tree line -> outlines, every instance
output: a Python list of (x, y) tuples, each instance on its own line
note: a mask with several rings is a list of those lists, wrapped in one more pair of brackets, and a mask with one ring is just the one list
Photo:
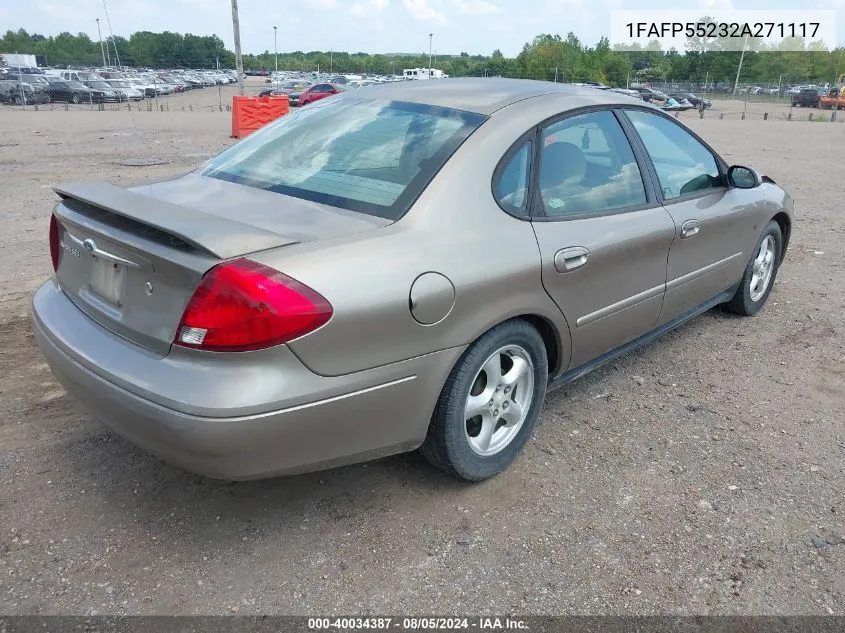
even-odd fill
[[(714, 50), (690, 39), (687, 43), (685, 54), (675, 50), (662, 51), (656, 40), (645, 46), (612, 47), (605, 37), (593, 46), (587, 45), (571, 32), (564, 37), (556, 34), (541, 34), (526, 44), (516, 57), (507, 58), (497, 49), (490, 55), (439, 55), (435, 67), (452, 76), (499, 76), (560, 81), (600, 81), (609, 85), (622, 86), (634, 81), (703, 81), (707, 76), (712, 82), (733, 83), (741, 52)], [(203, 36), (168, 32), (138, 31), (127, 37), (106, 38), (103, 44), (113, 66), (118, 58), (124, 66), (162, 68), (234, 68), (234, 55), (216, 35)], [(742, 69), (742, 82), (772, 85), (779, 83), (834, 82), (845, 70), (845, 49), (824, 50), (809, 44), (806, 50), (753, 50), (746, 53)], [(271, 51), (243, 56), (245, 70), (276, 69), (296, 71), (322, 71), (344, 73), (401, 74), (403, 68), (428, 66), (429, 58), (426, 52), (415, 55), (390, 55), (333, 51), (283, 52), (276, 57)], [(0, 52), (41, 55), (49, 66), (102, 65), (103, 52), (99, 41), (94, 41), (86, 34), (61, 33), (52, 37), (20, 31), (8, 30), (0, 40)]]

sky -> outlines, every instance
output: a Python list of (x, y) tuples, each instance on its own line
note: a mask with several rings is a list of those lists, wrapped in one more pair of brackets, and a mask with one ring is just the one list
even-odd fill
[[(344, 0), (239, 0), (241, 40), (244, 53), (274, 51), (274, 24), (277, 28), (278, 52), (325, 50), (377, 53), (428, 53), (430, 32), (434, 51), (445, 54), (491, 54), (496, 47), (509, 57), (517, 55), (524, 44), (538, 34), (574, 32), (588, 46), (610, 32), (610, 11), (614, 9), (701, 9), (704, 15), (707, 9), (836, 9), (837, 45), (845, 45), (845, 0), (808, 0), (800, 4), (788, 0)], [(188, 32), (199, 35), (216, 34), (233, 49), (231, 0), (106, 0), (114, 34), (127, 36), (137, 30)], [(96, 17), (106, 36), (108, 27), (102, 0), (0, 0), (0, 31), (23, 28), (32, 33), (54, 35), (62, 31), (85, 32), (97, 40)]]

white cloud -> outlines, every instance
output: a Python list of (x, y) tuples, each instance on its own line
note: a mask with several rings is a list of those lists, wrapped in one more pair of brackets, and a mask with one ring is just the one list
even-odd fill
[(305, 6), (312, 9), (320, 10), (324, 10), (337, 8), (339, 4), (338, 0), (304, 0)]
[(360, 1), (353, 2), (349, 9), (351, 14), (358, 17), (363, 17), (370, 16), (376, 13), (384, 11), (388, 8), (390, 0), (358, 0)]
[(481, 15), (485, 14), (498, 13), (502, 11), (500, 7), (486, 0), (452, 0), (452, 2), (460, 13), (472, 15)]
[(430, 5), (428, 0), (403, 0), (403, 4), (407, 10), (416, 20), (425, 22), (436, 23), (441, 23), (445, 22), (445, 15)]
[(698, 0), (698, 7), (704, 10), (734, 10), (735, 8), (732, 0)]

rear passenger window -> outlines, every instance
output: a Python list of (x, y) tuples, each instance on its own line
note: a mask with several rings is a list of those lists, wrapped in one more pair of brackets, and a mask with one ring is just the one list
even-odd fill
[(495, 193), (498, 203), (509, 211), (518, 212), (524, 209), (527, 201), (528, 186), (533, 145), (530, 141), (526, 141), (511, 157), (499, 174), (495, 187)]
[(567, 118), (546, 128), (543, 132), (540, 166), (540, 193), (545, 214), (551, 217), (605, 212), (645, 204), (647, 200), (643, 180), (632, 149), (621, 126), (611, 111), (599, 111)]

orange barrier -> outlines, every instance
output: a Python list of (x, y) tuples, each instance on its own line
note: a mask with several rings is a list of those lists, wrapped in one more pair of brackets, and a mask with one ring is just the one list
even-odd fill
[(287, 96), (273, 96), (255, 97), (234, 95), (232, 109), (232, 138), (242, 138), (270, 122), (289, 113), (289, 100)]

